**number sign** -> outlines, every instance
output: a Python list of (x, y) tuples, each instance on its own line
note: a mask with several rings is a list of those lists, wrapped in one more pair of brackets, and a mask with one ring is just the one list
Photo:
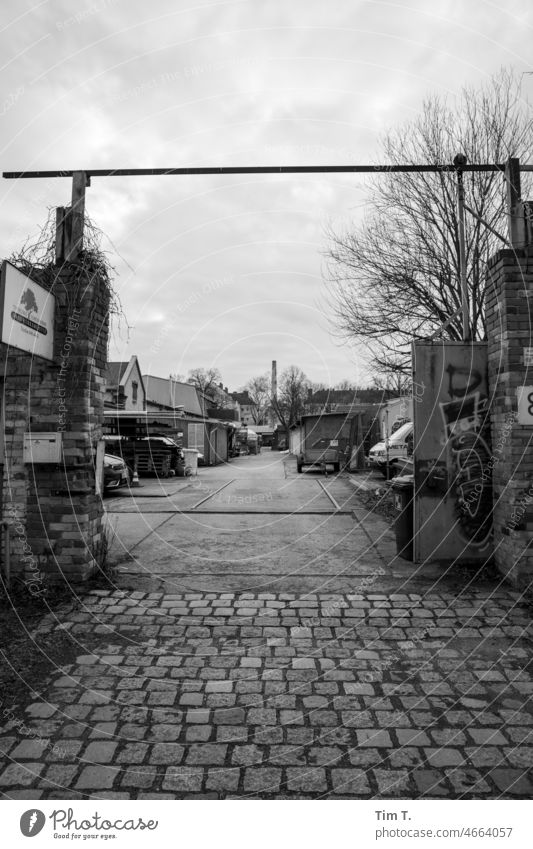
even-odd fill
[(518, 423), (525, 425), (533, 425), (533, 386), (521, 387), (517, 388), (518, 412)]

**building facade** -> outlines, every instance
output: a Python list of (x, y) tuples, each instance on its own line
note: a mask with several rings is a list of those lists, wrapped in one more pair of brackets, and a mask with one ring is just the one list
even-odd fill
[(129, 411), (142, 411), (146, 409), (146, 397), (145, 388), (137, 356), (133, 355), (128, 362), (111, 361), (107, 363), (106, 376), (105, 403), (106, 409), (115, 409)]

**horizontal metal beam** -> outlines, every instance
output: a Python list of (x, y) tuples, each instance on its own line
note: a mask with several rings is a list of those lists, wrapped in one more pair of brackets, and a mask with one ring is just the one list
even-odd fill
[[(455, 172), (457, 167), (452, 164), (433, 165), (429, 164), (422, 165), (317, 165), (285, 166), (239, 166), (127, 169), (87, 169), (36, 171), (5, 171), (2, 175), (4, 179), (55, 178), (65, 177), (72, 178), (77, 171), (82, 171), (89, 177), (161, 176), (216, 175), (260, 174), (344, 173), (426, 173)], [(506, 163), (500, 164), (467, 164), (461, 169), (465, 172), (505, 172)], [(520, 165), (520, 171), (533, 171), (533, 165)]]

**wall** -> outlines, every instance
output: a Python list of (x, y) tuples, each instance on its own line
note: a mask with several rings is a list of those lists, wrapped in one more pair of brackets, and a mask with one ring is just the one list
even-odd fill
[(498, 251), (489, 265), (486, 312), (487, 320), (489, 385), (491, 400), (493, 498), (494, 502), (494, 557), (497, 568), (516, 586), (523, 587), (529, 585), (533, 576), (533, 551), (530, 545), (533, 531), (533, 455), (532, 451), (533, 415), (529, 424), (521, 424), (517, 419), (517, 390), (523, 387), (533, 387), (533, 367), (525, 365), (524, 349), (533, 346), (532, 331), (533, 309), (533, 253), (531, 249), (507, 250)]
[(299, 426), (290, 429), (289, 434), (289, 450), (291, 454), (296, 455), (301, 453), (303, 449), (302, 444), (302, 428)]
[[(141, 374), (136, 361), (130, 372), (128, 365), (127, 373), (129, 371), (127, 378), (124, 384), (125, 408), (126, 411), (142, 411), (146, 409), (146, 405), (145, 396)], [(137, 402), (133, 402), (133, 383), (136, 382), (138, 387), (137, 396)]]
[(208, 461), (209, 465), (214, 465), (228, 461), (228, 431), (226, 425), (215, 423), (209, 423), (207, 426), (208, 432), (209, 454)]
[[(64, 579), (74, 582), (86, 580), (97, 568), (102, 546), (102, 528), (103, 508), (100, 496), (96, 493), (93, 453), (102, 433), (109, 315), (109, 294), (107, 283), (99, 276), (98, 269), (65, 263), (48, 283), (56, 297), (53, 362), (1, 346), (0, 359), (4, 381), (4, 471), (2, 485), (3, 517), (11, 521), (10, 557), (12, 573), (24, 581), (34, 595), (42, 591), (47, 581), (56, 582)], [(26, 431), (38, 432), (49, 431), (61, 432), (63, 437), (63, 458), (60, 464), (23, 464), (23, 438)]]

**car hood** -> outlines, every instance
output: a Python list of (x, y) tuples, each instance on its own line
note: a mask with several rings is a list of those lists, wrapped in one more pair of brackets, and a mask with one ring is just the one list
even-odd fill
[(108, 465), (121, 463), (125, 463), (121, 457), (115, 455), (107, 454), (107, 452), (104, 456), (104, 463)]
[(372, 446), (369, 453), (375, 452), (376, 451), (385, 450), (386, 447), (385, 442), (378, 442), (378, 443)]

